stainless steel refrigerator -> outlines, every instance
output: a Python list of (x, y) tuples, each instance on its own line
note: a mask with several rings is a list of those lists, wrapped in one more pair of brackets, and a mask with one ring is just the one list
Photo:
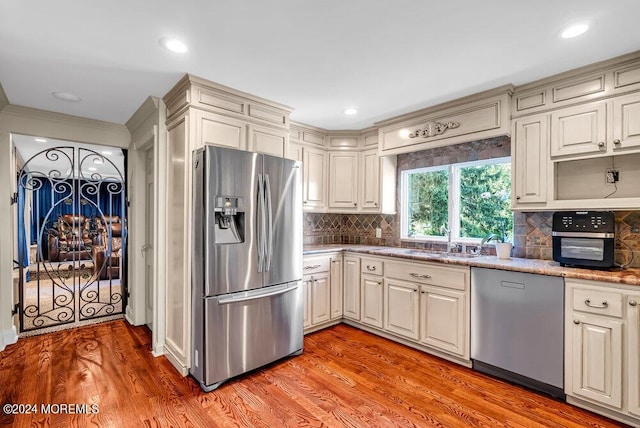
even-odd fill
[(230, 378), (260, 367), (289, 355), (302, 353), (303, 343), (302, 232), (301, 164), (295, 161), (257, 153), (207, 146), (193, 153), (193, 184), (192, 335), (191, 373), (205, 391), (211, 391)]

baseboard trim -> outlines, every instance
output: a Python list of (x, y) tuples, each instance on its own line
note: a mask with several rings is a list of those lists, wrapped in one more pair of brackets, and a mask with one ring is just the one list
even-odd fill
[(154, 344), (152, 350), (152, 354), (154, 357), (158, 357), (164, 355), (165, 355), (164, 344)]
[(181, 360), (181, 354), (174, 349), (173, 348), (170, 343), (164, 343), (164, 354), (165, 356), (182, 376), (188, 376), (188, 369), (185, 363)]
[(8, 345), (15, 344), (18, 340), (18, 335), (15, 326), (12, 326), (11, 329), (2, 331), (0, 337), (0, 352), (4, 350)]

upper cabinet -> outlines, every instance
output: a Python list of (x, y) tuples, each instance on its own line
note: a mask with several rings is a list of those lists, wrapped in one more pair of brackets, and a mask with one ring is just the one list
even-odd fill
[(379, 156), (377, 130), (371, 129), (360, 131), (327, 131), (295, 123), (290, 126), (287, 157), (303, 161), (304, 210), (309, 212), (395, 213), (396, 205), (396, 156)]
[(394, 155), (499, 136), (510, 134), (510, 110), (511, 96), (514, 86), (508, 85), (502, 87), (405, 115), (377, 123), (380, 127), (379, 134), (380, 154), (385, 155)]
[(247, 149), (250, 151), (267, 154), (280, 157), (284, 157), (288, 152), (288, 147), (289, 135), (288, 131), (256, 125), (249, 125), (248, 134), (248, 145)]
[(597, 153), (605, 153), (607, 149), (606, 134), (606, 102), (595, 102), (554, 111), (551, 116), (551, 157)]
[(640, 180), (640, 56), (635, 53), (554, 76), (516, 88), (513, 98), (512, 109), (513, 134), (512, 143), (513, 209), (534, 210), (640, 209), (640, 188), (636, 185)]
[(512, 180), (514, 200), (514, 205), (525, 204), (535, 204), (546, 203), (547, 197), (547, 168), (548, 160), (547, 155), (549, 142), (548, 127), (549, 115), (537, 115), (514, 121), (514, 131), (512, 135)]

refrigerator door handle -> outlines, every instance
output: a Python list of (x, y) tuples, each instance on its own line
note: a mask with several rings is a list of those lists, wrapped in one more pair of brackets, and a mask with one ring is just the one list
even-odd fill
[(217, 298), (218, 305), (224, 305), (261, 299), (263, 298), (277, 296), (296, 289), (298, 285), (296, 283), (292, 284), (288, 284), (272, 287), (267, 292), (263, 289), (240, 293), (235, 293), (229, 296)]
[(257, 234), (257, 245), (258, 267), (258, 272), (263, 272), (264, 266), (264, 260), (265, 256), (264, 251), (264, 238), (265, 224), (264, 201), (264, 183), (262, 174), (258, 174), (257, 177), (258, 184), (257, 207), (258, 215), (256, 219), (257, 227), (256, 226)]
[(271, 265), (273, 246), (273, 229), (272, 206), (272, 202), (269, 175), (265, 174), (266, 205), (267, 217), (267, 231), (265, 244), (266, 250), (266, 264), (265, 271), (269, 271)]

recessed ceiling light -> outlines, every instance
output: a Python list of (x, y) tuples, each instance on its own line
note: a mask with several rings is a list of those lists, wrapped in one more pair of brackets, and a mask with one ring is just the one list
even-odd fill
[(589, 27), (587, 24), (582, 23), (580, 24), (576, 24), (571, 26), (567, 28), (561, 33), (561, 37), (566, 39), (571, 38), (577, 37), (577, 36), (581, 35), (587, 31)]
[(56, 98), (64, 101), (71, 102), (77, 102), (82, 101), (82, 98), (73, 94), (65, 92), (53, 92), (52, 95)]
[(357, 109), (351, 107), (343, 110), (343, 113), (346, 115), (350, 116), (355, 115), (358, 113)]
[(110, 151), (106, 151), (106, 150), (101, 152), (103, 155), (111, 155), (114, 153)]
[(161, 38), (159, 42), (161, 46), (173, 52), (178, 53), (185, 53), (188, 49), (186, 45), (181, 41), (177, 39), (169, 37), (164, 37), (166, 38)]
[(46, 143), (47, 141), (47, 139), (41, 138), (35, 138), (34, 141), (37, 142), (42, 143)]

